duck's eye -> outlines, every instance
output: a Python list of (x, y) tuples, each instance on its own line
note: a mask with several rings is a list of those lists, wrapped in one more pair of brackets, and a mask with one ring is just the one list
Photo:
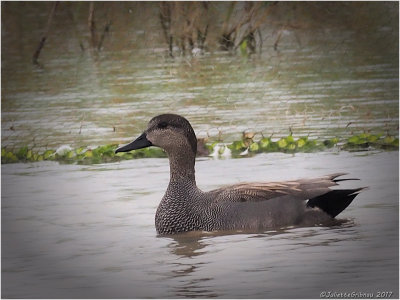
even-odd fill
[(158, 128), (163, 129), (167, 127), (169, 125), (165, 122), (162, 122), (158, 124)]

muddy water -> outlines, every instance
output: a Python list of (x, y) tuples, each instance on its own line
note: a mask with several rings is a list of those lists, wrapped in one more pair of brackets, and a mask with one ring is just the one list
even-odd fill
[(337, 227), (290, 228), (255, 234), (235, 234), (229, 233), (186, 235), (170, 237), (157, 237), (154, 226), (154, 213), (168, 183), (168, 163), (166, 159), (141, 159), (112, 164), (87, 166), (63, 165), (48, 162), (29, 164), (10, 164), (2, 167), (2, 296), (13, 298), (93, 297), (97, 298), (194, 297), (260, 298), (273, 297), (318, 298), (321, 292), (361, 292), (366, 293), (393, 292), (393, 297), (398, 297), (398, 152), (362, 153), (342, 153), (286, 154), (262, 154), (251, 158), (224, 160), (203, 159), (197, 160), (197, 182), (204, 191), (226, 184), (243, 181), (293, 179), (345, 171), (362, 180), (354, 182), (342, 182), (343, 187), (370, 186), (369, 190), (362, 192), (341, 216), (347, 222)]
[[(356, 32), (337, 29), (285, 31), (277, 52), (273, 48), (274, 36), (273, 31), (266, 33), (263, 52), (250, 58), (217, 51), (194, 57), (177, 57), (173, 60), (166, 57), (163, 45), (154, 41), (138, 49), (121, 48), (121, 41), (111, 36), (103, 51), (96, 55), (89, 51), (83, 52), (76, 48), (76, 37), (66, 28), (55, 28), (49, 44), (45, 47), (40, 60), (41, 66), (32, 65), (29, 60), (32, 54), (28, 51), (38, 42), (33, 38), (41, 32), (39, 27), (29, 35), (24, 31), (18, 35), (6, 26), (3, 32), (3, 45), (2, 84), (2, 145), (10, 148), (28, 145), (34, 148), (56, 148), (66, 143), (72, 147), (113, 143), (122, 143), (141, 132), (150, 118), (166, 111), (180, 113), (189, 119), (200, 137), (210, 136), (214, 141), (220, 135), (226, 141), (239, 140), (242, 131), (260, 132), (266, 135), (287, 136), (291, 129), (295, 136), (308, 135), (321, 138), (337, 136), (341, 138), (365, 131), (396, 135), (398, 131), (398, 55), (396, 49), (384, 48), (385, 35), (389, 37), (394, 33), (384, 27), (380, 28), (375, 36), (364, 37)], [(140, 40), (140, 33), (136, 33), (136, 37)]]

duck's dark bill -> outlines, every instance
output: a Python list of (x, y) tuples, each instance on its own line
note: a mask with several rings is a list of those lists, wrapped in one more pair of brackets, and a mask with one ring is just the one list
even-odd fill
[(127, 152), (133, 150), (139, 149), (147, 147), (152, 146), (152, 143), (147, 139), (146, 134), (147, 133), (144, 133), (137, 138), (137, 139), (130, 143), (117, 149), (116, 149), (115, 153), (122, 152)]

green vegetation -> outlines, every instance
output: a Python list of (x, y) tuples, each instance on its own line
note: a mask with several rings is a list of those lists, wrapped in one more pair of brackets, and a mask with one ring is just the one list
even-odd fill
[(9, 151), (2, 147), (1, 164), (7, 163), (24, 162), (33, 162), (45, 160), (52, 161), (57, 161), (61, 163), (95, 164), (100, 163), (114, 162), (123, 160), (150, 157), (166, 157), (166, 154), (159, 148), (152, 147), (138, 150), (126, 153), (119, 153), (115, 154), (115, 151), (118, 145), (111, 144), (94, 148), (86, 147), (81, 147), (74, 150), (67, 147), (64, 148), (60, 147), (58, 151), (52, 150), (47, 150), (42, 153), (36, 153), (26, 147), (24, 147), (16, 151)]
[(348, 150), (359, 150), (371, 147), (387, 150), (398, 150), (399, 144), (399, 139), (395, 137), (391, 136), (374, 135), (365, 133), (364, 133), (350, 137), (347, 141), (343, 146), (343, 149)]
[[(205, 144), (205, 149), (207, 149), (210, 155), (220, 156), (226, 154), (229, 148), (228, 155), (235, 157), (251, 156), (257, 153), (276, 152), (292, 153), (303, 152), (312, 152), (323, 151), (334, 147), (339, 150), (354, 151), (363, 151), (375, 149), (390, 150), (398, 150), (399, 145), (399, 141), (398, 137), (378, 135), (363, 133), (341, 141), (337, 138), (322, 140), (310, 139), (307, 137), (301, 137), (296, 139), (291, 135), (279, 139), (274, 141), (269, 137), (264, 137), (258, 141), (255, 141), (251, 138), (245, 137), (241, 140), (235, 141), (230, 144), (224, 144), (216, 142), (211, 144)], [(159, 158), (166, 157), (166, 153), (159, 148), (153, 147), (137, 150), (125, 153), (114, 153), (117, 147), (116, 143), (97, 147), (82, 147), (75, 149), (65, 146), (60, 147), (57, 151), (49, 149), (43, 152), (36, 152), (26, 146), (14, 151), (2, 147), (1, 156), (1, 164), (21, 162), (56, 161), (62, 163), (97, 164), (139, 158)]]
[(375, 149), (394, 150), (398, 150), (399, 144), (399, 139), (391, 136), (382, 137), (381, 135), (376, 135), (364, 133), (362, 134), (352, 136), (346, 140), (341, 141), (337, 138), (322, 140), (309, 139), (308, 137), (301, 137), (296, 139), (291, 135), (288, 136), (275, 141), (268, 137), (264, 137), (257, 142), (249, 140), (236, 141), (227, 146), (232, 152), (232, 156), (235, 157), (242, 155), (245, 150), (248, 149), (249, 153), (274, 152), (294, 153), (299, 152), (310, 152), (323, 151), (331, 148), (336, 147), (340, 150), (357, 151)]

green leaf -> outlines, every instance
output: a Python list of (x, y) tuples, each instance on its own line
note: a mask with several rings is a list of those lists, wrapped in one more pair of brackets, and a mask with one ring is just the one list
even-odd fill
[(259, 143), (262, 150), (267, 150), (271, 143), (271, 142), (270, 138), (262, 138)]
[(388, 136), (384, 138), (383, 142), (384, 144), (388, 144), (388, 145), (394, 142), (395, 138), (391, 136)]
[(27, 155), (26, 153), (26, 157), (29, 161), (32, 157), (32, 150), (28, 150)]
[(369, 135), (367, 138), (368, 142), (375, 143), (379, 138), (379, 136), (375, 135)]
[(7, 162), (17, 162), (18, 160), (17, 156), (15, 155), (11, 152), (7, 152), (5, 156), (6, 163)]
[(398, 148), (399, 146), (399, 140), (397, 137), (393, 142), (392, 144)]
[(287, 144), (288, 143), (294, 143), (294, 139), (292, 135), (290, 135), (286, 137)]
[(54, 159), (55, 157), (54, 155), (55, 151), (53, 150), (46, 150), (43, 154), (43, 158), (46, 160)]
[(306, 141), (302, 138), (301, 138), (297, 140), (297, 146), (298, 148), (302, 148), (306, 143)]
[(16, 154), (17, 158), (21, 160), (27, 159), (26, 158), (26, 156), (28, 152), (28, 147), (25, 146), (25, 147), (20, 148), (18, 152)]
[(80, 154), (86, 150), (86, 147), (78, 147), (80, 148), (76, 149), (75, 153), (76, 151), (76, 154)]
[(358, 136), (353, 136), (349, 138), (348, 141), (349, 143), (353, 144), (357, 144), (359, 143), (359, 139)]
[(360, 133), (358, 137), (361, 139), (367, 139), (369, 135), (370, 134), (365, 133), (361, 133), (361, 135)]
[(255, 142), (254, 142), (250, 145), (249, 150), (252, 152), (258, 152), (260, 147), (259, 148), (259, 144)]
[(242, 151), (247, 148), (243, 141), (239, 140), (241, 141), (235, 141), (230, 145), (228, 145), (228, 148), (232, 150), (233, 152), (237, 152)]
[(85, 157), (88, 158), (92, 158), (93, 157), (93, 153), (92, 150), (87, 150), (85, 153)]
[(279, 147), (280, 148), (284, 148), (286, 147), (288, 143), (287, 143), (286, 139), (282, 138), (277, 142)]

